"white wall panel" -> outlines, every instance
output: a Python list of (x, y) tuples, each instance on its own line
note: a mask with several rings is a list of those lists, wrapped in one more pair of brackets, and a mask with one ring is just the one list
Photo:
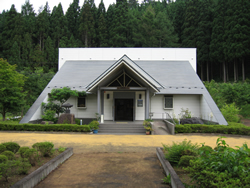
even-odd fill
[(178, 115), (181, 114), (181, 108), (185, 108), (184, 109), (188, 108), (191, 112), (193, 117), (199, 117), (201, 116), (200, 109), (200, 95), (173, 95), (173, 109), (164, 109), (164, 98), (163, 100), (164, 95), (156, 95), (151, 97), (151, 112), (155, 113), (154, 114), (152, 118), (153, 119), (162, 119), (163, 117), (166, 118), (166, 114), (164, 113), (168, 113), (173, 119), (174, 115), (177, 119), (178, 117)]
[[(113, 120), (113, 91), (105, 91), (104, 96), (104, 120)], [(109, 99), (107, 99), (107, 94), (109, 94)]]
[(117, 60), (121, 58), (125, 53), (131, 60), (164, 60), (177, 60), (175, 61), (181, 60), (185, 60), (190, 62), (194, 70), (196, 71), (196, 48), (59, 48), (59, 61), (58, 68), (60, 69), (63, 64), (68, 60), (72, 61), (73, 60)]
[[(136, 91), (138, 92), (134, 92), (136, 93), (135, 100), (136, 100), (135, 103), (135, 120), (144, 120), (145, 118), (145, 91)], [(143, 101), (143, 106), (141, 107), (137, 107), (137, 101), (139, 98), (139, 94), (141, 94), (141, 98)]]
[(87, 95), (86, 100), (86, 108), (77, 108), (77, 97), (71, 97), (65, 102), (68, 103), (73, 104), (73, 106), (74, 107), (70, 108), (70, 112), (75, 115), (76, 118), (96, 118), (95, 113), (97, 113), (97, 96), (95, 95)]
[(217, 121), (212, 112), (212, 111), (206, 101), (204, 96), (202, 95), (200, 98), (200, 104), (201, 114), (201, 118), (207, 120), (217, 122)]

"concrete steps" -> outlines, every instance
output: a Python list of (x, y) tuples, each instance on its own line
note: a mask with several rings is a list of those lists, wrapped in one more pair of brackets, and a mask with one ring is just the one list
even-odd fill
[(131, 123), (127, 124), (109, 124), (103, 123), (105, 124), (100, 124), (99, 127), (98, 133), (103, 134), (132, 134), (145, 135), (145, 130), (142, 124), (135, 124)]

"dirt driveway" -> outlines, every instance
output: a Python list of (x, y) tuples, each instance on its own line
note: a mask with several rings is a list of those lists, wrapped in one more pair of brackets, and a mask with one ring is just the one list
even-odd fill
[(131, 153), (117, 152), (115, 153), (93, 153), (75, 154), (68, 160), (35, 187), (38, 188), (45, 188), (52, 187), (54, 188), (61, 187), (59, 188), (68, 187), (78, 188), (83, 187), (100, 187), (104, 188), (123, 187), (147, 187), (154, 188), (169, 187), (161, 182), (165, 176), (158, 160), (156, 154), (150, 153)]

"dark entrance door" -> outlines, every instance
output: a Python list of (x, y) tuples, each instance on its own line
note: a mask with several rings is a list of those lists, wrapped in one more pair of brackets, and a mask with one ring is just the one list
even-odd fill
[(115, 121), (133, 121), (133, 99), (115, 99)]

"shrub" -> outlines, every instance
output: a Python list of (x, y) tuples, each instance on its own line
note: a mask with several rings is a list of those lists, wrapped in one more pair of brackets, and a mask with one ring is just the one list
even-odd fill
[(191, 141), (187, 141), (186, 139), (180, 143), (175, 143), (174, 141), (172, 145), (165, 145), (163, 144), (164, 151), (166, 152), (165, 155), (165, 157), (171, 164), (176, 165), (178, 164), (182, 155), (184, 150), (193, 150), (193, 151), (197, 149), (198, 148), (198, 144), (192, 144)]
[(240, 109), (237, 107), (236, 107), (235, 103), (231, 103), (233, 104), (226, 104), (222, 107), (221, 111), (226, 120), (230, 122), (234, 122), (238, 123), (240, 121), (240, 117), (238, 115), (241, 110), (242, 109)]
[(17, 162), (14, 160), (8, 160), (4, 163), (0, 163), (0, 173), (2, 176), (2, 178), (3, 176), (8, 183), (8, 178), (16, 174), (17, 174), (17, 170), (18, 166)]
[(59, 152), (63, 152), (67, 149), (65, 147), (61, 147), (61, 145), (58, 149)]
[(54, 144), (50, 142), (41, 142), (33, 144), (33, 146), (31, 146), (41, 153), (42, 156), (47, 157), (51, 156), (51, 155), (53, 152), (53, 150), (52, 150), (54, 146)]
[(15, 158), (15, 156), (13, 152), (9, 151), (3, 151), (5, 152), (1, 153), (1, 155), (5, 155), (8, 159), (9, 160), (14, 160)]
[(250, 104), (248, 104), (241, 106), (240, 116), (241, 115), (246, 118), (250, 118)]
[(99, 122), (95, 120), (94, 120), (90, 122), (89, 127), (94, 130), (97, 130), (99, 127)]
[(80, 125), (80, 119), (75, 118), (75, 123), (78, 125)]
[(29, 169), (30, 171), (31, 165), (28, 160), (29, 159), (25, 158), (21, 160), (18, 160), (17, 163), (18, 168), (17, 170), (18, 174), (21, 174), (19, 175), (24, 174), (24, 175), (28, 174)]
[(20, 147), (20, 149), (18, 151), (21, 157), (24, 158), (26, 157), (24, 155), (25, 151), (29, 150), (29, 147), (23, 146), (25, 147)]
[(29, 162), (32, 166), (36, 166), (35, 165), (39, 158), (38, 151), (35, 149), (34, 148), (26, 150), (23, 154), (24, 158), (28, 158)]
[(57, 131), (76, 132), (89, 132), (90, 130), (90, 129), (89, 125), (85, 125), (61, 124), (51, 124), (47, 125), (37, 124), (23, 124), (13, 123), (9, 124), (5, 122), (0, 122), (0, 130), (20, 131)]
[(197, 181), (198, 184), (202, 187), (248, 187), (250, 180), (250, 178), (248, 174), (249, 170), (249, 156), (250, 150), (247, 145), (248, 144), (243, 144), (243, 146), (236, 149), (230, 148), (222, 137), (217, 139), (216, 146), (217, 149), (212, 152), (205, 152), (201, 155), (195, 160), (190, 160), (190, 166), (185, 169), (190, 172), (190, 176)]
[(180, 166), (185, 167), (190, 166), (190, 160), (192, 160), (196, 158), (195, 156), (183, 155), (183, 157), (182, 155), (178, 164), (178, 166)]
[(47, 110), (43, 113), (46, 115), (42, 115), (42, 119), (46, 121), (51, 121), (55, 122), (57, 119), (56, 120), (55, 115), (56, 111), (48, 109), (49, 110)]
[(0, 154), (6, 150), (6, 147), (2, 144), (0, 144)]
[(203, 145), (203, 146), (198, 149), (200, 155), (207, 154), (213, 152), (213, 151), (212, 147)]
[(4, 155), (0, 155), (0, 163), (5, 163), (8, 159), (8, 157)]
[(20, 146), (20, 145), (14, 142), (4, 142), (6, 143), (2, 143), (6, 148), (6, 150), (11, 151), (14, 153), (15, 153), (19, 150)]

